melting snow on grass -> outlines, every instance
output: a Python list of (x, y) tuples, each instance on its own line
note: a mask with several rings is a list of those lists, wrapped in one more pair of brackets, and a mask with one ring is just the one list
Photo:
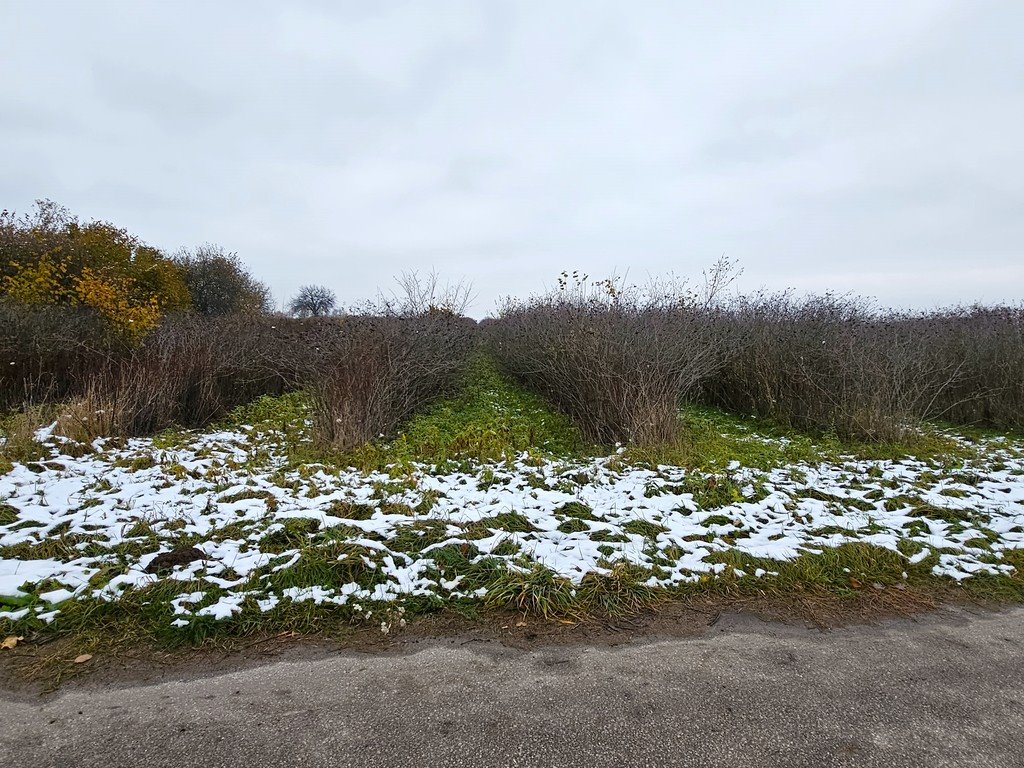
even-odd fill
[[(733, 464), (726, 473), (704, 474), (667, 466), (651, 469), (624, 466), (619, 455), (572, 462), (528, 458), (437, 474), (430, 467), (414, 466), (393, 474), (293, 465), (250, 430), (193, 435), (187, 447), (164, 447), (154, 440), (96, 441), (87, 453), (44, 433), (52, 457), (44, 462), (18, 466), (0, 478), (0, 619), (58, 621), (68, 600), (116, 601), (149, 588), (166, 603), (167, 623), (183, 627), (202, 617), (223, 621), (246, 611), (269, 612), (301, 604), (345, 606), (356, 614), (411, 598), (484, 600), (495, 577), (543, 568), (577, 586), (590, 574), (607, 575), (626, 563), (651, 586), (668, 587), (707, 578), (771, 578), (771, 565), (857, 541), (898, 553), (906, 563), (958, 581), (977, 575), (1013, 573), (1003, 553), (1024, 547), (1024, 460), (1018, 445), (991, 440), (981, 461), (943, 468), (919, 461), (850, 461), (758, 471)], [(728, 561), (737, 554), (763, 563), (748, 573)]]

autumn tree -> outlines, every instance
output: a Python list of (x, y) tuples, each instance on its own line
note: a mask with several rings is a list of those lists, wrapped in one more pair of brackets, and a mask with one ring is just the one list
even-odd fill
[(134, 337), (140, 336), (155, 326), (163, 312), (184, 309), (190, 305), (190, 297), (182, 269), (173, 261), (122, 228), (100, 221), (81, 222), (64, 208), (50, 201), (38, 201), (33, 212), (20, 217), (6, 210), (0, 213), (0, 296), (21, 304), (74, 306), (90, 308), (99, 314), (114, 331)]
[(236, 255), (214, 245), (203, 245), (193, 251), (183, 250), (176, 259), (184, 274), (184, 279), (189, 291), (193, 310), (205, 316), (217, 316), (239, 313), (259, 313), (269, 311), (271, 304), (270, 289), (251, 275)]

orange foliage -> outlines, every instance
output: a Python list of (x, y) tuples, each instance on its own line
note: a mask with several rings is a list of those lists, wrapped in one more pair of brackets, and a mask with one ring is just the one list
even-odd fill
[(161, 314), (160, 304), (156, 296), (151, 296), (148, 300), (141, 303), (134, 303), (129, 300), (132, 286), (130, 278), (118, 277), (102, 277), (86, 266), (74, 281), (76, 295), (79, 302), (96, 310), (103, 316), (112, 329), (119, 333), (132, 338), (139, 338), (154, 328), (159, 321)]
[(4, 275), (0, 288), (0, 292), (18, 302), (28, 304), (45, 304), (58, 303), (65, 293), (64, 284), (67, 272), (67, 264), (62, 261), (56, 261), (44, 254), (38, 261), (22, 263), (10, 262), (8, 274)]
[(0, 212), (0, 297), (24, 304), (76, 305), (89, 307), (97, 311), (117, 333), (138, 339), (156, 325), (162, 312), (187, 309), (191, 303), (183, 269), (174, 261), (121, 228), (105, 222), (81, 223), (63, 208), (44, 201), (37, 204), (36, 215), (18, 218), (6, 211)]

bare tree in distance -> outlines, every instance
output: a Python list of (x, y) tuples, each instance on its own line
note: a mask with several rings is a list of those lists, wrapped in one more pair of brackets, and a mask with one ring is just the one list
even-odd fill
[(298, 293), (288, 304), (288, 309), (291, 314), (300, 317), (320, 317), (330, 315), (336, 307), (336, 295), (332, 290), (324, 286), (312, 285), (301, 286)]
[(438, 313), (462, 316), (476, 297), (472, 284), (464, 279), (454, 283), (443, 283), (435, 269), (424, 275), (415, 270), (403, 272), (395, 279), (399, 287), (389, 295), (379, 294), (375, 309), (386, 314), (405, 316), (415, 316)]

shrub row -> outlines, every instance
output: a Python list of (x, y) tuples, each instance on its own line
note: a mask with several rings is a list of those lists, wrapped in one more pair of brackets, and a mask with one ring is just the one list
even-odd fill
[(698, 401), (801, 429), (833, 432), (843, 437), (877, 441), (897, 440), (925, 419), (1009, 429), (1024, 427), (1024, 309), (1007, 307), (967, 308), (917, 314), (878, 310), (861, 299), (827, 296), (797, 300), (786, 293), (720, 300), (687, 292), (620, 291), (558, 290), (527, 302), (509, 303), (487, 330), (490, 348), (505, 370), (564, 409), (592, 439), (605, 442), (655, 443), (675, 438), (679, 425), (676, 412), (683, 401)]
[(946, 386), (953, 372), (933, 366), (909, 327), (890, 316), (877, 316), (860, 300), (824, 296), (797, 302), (785, 294), (737, 300), (731, 307), (730, 319), (743, 343), (735, 347), (717, 376), (703, 383), (702, 399), (727, 409), (772, 420), (795, 428), (831, 431), (843, 436), (877, 440), (896, 439), (928, 410), (928, 400)]
[(1024, 308), (977, 307), (918, 314), (881, 311), (860, 300), (830, 296), (798, 300), (785, 293), (723, 300), (670, 287), (656, 290), (623, 289), (606, 282), (586, 288), (563, 289), (523, 302), (508, 302), (497, 319), (480, 325), (448, 309), (387, 306), (344, 317), (296, 319), (264, 315), (169, 315), (137, 344), (111, 333), (97, 313), (87, 308), (31, 307), (0, 301), (0, 407), (73, 400), (64, 425), (77, 434), (144, 435), (172, 425), (202, 426), (255, 397), (304, 387), (312, 395), (314, 432), (323, 444), (344, 450), (391, 431), (423, 404), (456, 388), (477, 344), (482, 341), (505, 371), (570, 415), (593, 442), (653, 444), (678, 438), (678, 405), (693, 400), (805, 430), (831, 431), (848, 438), (892, 441), (925, 419), (1009, 429), (1024, 429)]
[(324, 445), (345, 450), (390, 431), (422, 405), (457, 388), (476, 342), (476, 322), (444, 311), (419, 316), (377, 315), (298, 319), (269, 316), (202, 317), (186, 313), (167, 317), (137, 345), (123, 344), (105, 335), (102, 324), (86, 311), (8, 307), (0, 340), (5, 358), (12, 358), (0, 374), (0, 390), (8, 407), (27, 402), (72, 401), (64, 410), (61, 431), (82, 440), (101, 435), (146, 435), (172, 426), (201, 427), (224, 415), (228, 410), (266, 394), (278, 394), (301, 387), (309, 391), (313, 406), (314, 434)]
[(31, 307), (0, 299), (0, 410), (5, 411), (26, 404), (50, 402), (81, 394), (82, 383), (91, 373), (100, 369), (108, 358), (122, 353), (126, 348), (107, 333), (105, 324), (95, 312), (88, 310), (73, 311), (63, 307), (51, 306)]
[(279, 394), (299, 383), (296, 373), (282, 366), (290, 340), (286, 331), (278, 332), (270, 318), (201, 318), (187, 314), (168, 317), (140, 343), (106, 359), (98, 368), (88, 373), (75, 389), (81, 390), (79, 398), (65, 414), (62, 427), (66, 434), (87, 438), (97, 435), (146, 435), (172, 426), (197, 427), (210, 423), (232, 408), (264, 394)]
[(933, 353), (948, 368), (957, 367), (956, 376), (934, 401), (926, 416), (958, 424), (976, 425), (1018, 430), (1024, 429), (1024, 307), (983, 307), (977, 306), (917, 319), (918, 323), (930, 328), (930, 343), (937, 350)]
[(728, 317), (718, 309), (701, 305), (690, 296), (617, 290), (608, 283), (594, 291), (559, 291), (522, 303), (507, 303), (498, 321), (486, 325), (489, 347), (504, 369), (569, 414), (589, 439), (599, 443), (657, 443), (675, 440), (680, 426), (678, 410), (679, 400), (694, 396), (702, 383), (722, 367), (734, 343)]

